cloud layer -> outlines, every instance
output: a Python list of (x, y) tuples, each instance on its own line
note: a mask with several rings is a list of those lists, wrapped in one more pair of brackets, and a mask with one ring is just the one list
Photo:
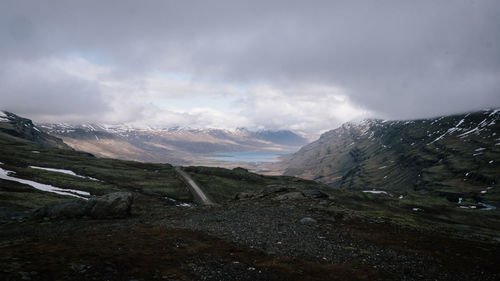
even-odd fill
[(164, 126), (176, 125), (198, 127), (240, 127), (288, 129), (316, 132), (332, 128), (345, 121), (368, 116), (388, 118), (416, 118), (500, 106), (500, 39), (497, 35), (500, 25), (500, 3), (496, 1), (360, 1), (229, 1), (1, 1), (0, 6), (0, 107), (38, 119), (79, 122), (83, 121), (118, 122)]

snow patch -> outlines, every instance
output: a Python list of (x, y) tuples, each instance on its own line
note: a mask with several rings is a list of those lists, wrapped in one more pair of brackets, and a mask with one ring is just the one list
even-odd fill
[(29, 166), (29, 168), (44, 170), (53, 172), (57, 172), (67, 174), (78, 177), (88, 179), (95, 181), (99, 181), (100, 180), (91, 177), (87, 177), (85, 176), (79, 175), (70, 170), (59, 169), (42, 167), (34, 166)]
[(490, 117), (494, 115), (499, 112), (500, 112), (500, 109), (495, 109), (493, 112), (488, 115)]
[(165, 196), (164, 198), (169, 201), (173, 202), (176, 205), (174, 206), (181, 207), (190, 207), (193, 205), (189, 203), (180, 202), (172, 198)]
[(482, 208), (479, 209), (482, 210), (486, 210), (484, 211), (495, 210), (496, 208), (496, 207), (492, 205), (481, 202), (478, 202), (478, 206), (479, 204)]
[(459, 206), (459, 208), (466, 209), (475, 209), (485, 211), (496, 210), (496, 207), (492, 205), (481, 202), (477, 202), (477, 206), (475, 205), (463, 206)]
[(465, 118), (463, 119), (462, 119), (453, 127), (449, 129), (443, 134), (428, 144), (431, 144), (444, 138), (445, 136), (450, 134), (458, 130), (460, 130), (462, 129), (458, 127), (464, 122)]
[(90, 193), (78, 190), (58, 188), (51, 185), (38, 183), (33, 181), (29, 180), (22, 179), (10, 176), (11, 174), (15, 174), (15, 172), (6, 170), (0, 168), (0, 178), (2, 179), (14, 181), (32, 186), (34, 188), (40, 190), (54, 193), (64, 195), (71, 196), (87, 200), (88, 198), (82, 196), (90, 196)]
[(476, 132), (480, 132), (481, 130), (477, 127), (464, 133), (458, 136), (459, 137), (464, 137), (472, 133)]
[(379, 194), (389, 194), (385, 191), (375, 190), (366, 190), (362, 192), (366, 193)]

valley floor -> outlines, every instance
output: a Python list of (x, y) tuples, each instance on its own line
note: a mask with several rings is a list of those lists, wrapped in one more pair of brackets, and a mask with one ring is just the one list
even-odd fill
[(177, 207), (166, 202), (137, 195), (131, 218), (108, 220), (36, 220), (22, 219), (4, 220), (0, 225), (0, 280), (7, 280), (498, 280), (500, 276), (498, 265), (500, 254), (500, 245), (496, 242), (465, 239), (430, 231), (418, 231), (379, 221), (365, 219), (337, 209), (329, 199), (275, 200), (265, 196), (259, 199), (239, 200), (216, 206)]

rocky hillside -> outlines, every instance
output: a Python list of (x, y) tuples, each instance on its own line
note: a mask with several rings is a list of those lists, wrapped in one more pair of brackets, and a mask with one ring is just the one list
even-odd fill
[(16, 137), (30, 141), (42, 146), (49, 147), (54, 147), (66, 149), (71, 149), (59, 138), (55, 137), (43, 132), (37, 127), (33, 124), (31, 120), (24, 118), (18, 116), (12, 113), (0, 111), (0, 132), (11, 136)]
[(399, 121), (367, 120), (360, 123), (347, 123), (336, 129), (323, 134), (317, 141), (305, 146), (290, 158), (285, 174), (316, 180), (334, 187), (358, 189), (375, 189), (407, 191), (412, 190), (431, 190), (446, 193), (458, 200), (459, 196), (467, 194), (494, 200), (500, 199), (499, 185), (500, 171), (498, 164), (500, 160), (500, 110), (497, 109), (430, 119)]

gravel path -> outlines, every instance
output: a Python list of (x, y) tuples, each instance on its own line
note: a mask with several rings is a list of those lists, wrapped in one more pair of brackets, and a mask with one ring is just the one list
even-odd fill
[(182, 177), (187, 184), (194, 196), (194, 197), (198, 199), (199, 203), (201, 203), (207, 205), (212, 205), (214, 204), (212, 200), (206, 195), (195, 181), (185, 172), (179, 167), (175, 167), (175, 171)]

